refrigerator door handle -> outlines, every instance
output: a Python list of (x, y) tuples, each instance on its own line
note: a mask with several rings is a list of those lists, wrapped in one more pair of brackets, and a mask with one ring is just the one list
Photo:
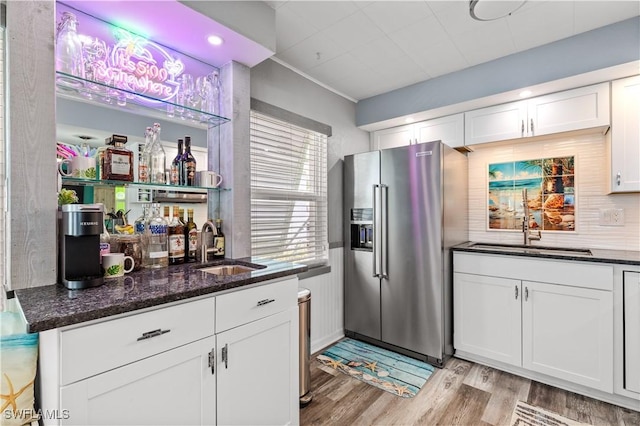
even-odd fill
[(379, 230), (380, 232), (380, 225), (378, 203), (378, 199), (377, 195), (380, 189), (380, 185), (376, 184), (373, 184), (373, 198), (372, 196), (373, 204), (373, 239), (372, 243), (373, 259), (373, 277), (380, 277), (380, 271), (379, 246), (378, 242), (380, 237)]
[(387, 265), (388, 254), (387, 250), (388, 242), (388, 220), (387, 216), (388, 212), (388, 186), (384, 184), (381, 185), (381, 209), (380, 219), (381, 223), (380, 230), (381, 237), (380, 238), (381, 243), (379, 251), (380, 253), (380, 278), (388, 278)]

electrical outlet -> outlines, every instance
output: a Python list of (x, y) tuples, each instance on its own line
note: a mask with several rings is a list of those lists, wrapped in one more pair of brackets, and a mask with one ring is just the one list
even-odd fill
[(624, 226), (624, 209), (618, 208), (610, 208), (606, 209), (600, 209), (599, 214), (599, 225), (604, 226)]
[(618, 208), (613, 208), (615, 209), (611, 209), (611, 225), (614, 226), (624, 226), (624, 209)]

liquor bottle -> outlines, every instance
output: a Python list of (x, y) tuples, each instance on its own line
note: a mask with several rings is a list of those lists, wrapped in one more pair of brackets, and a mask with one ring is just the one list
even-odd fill
[(146, 127), (145, 132), (145, 142), (144, 146), (139, 154), (138, 169), (138, 182), (145, 183), (149, 183), (149, 151), (152, 145), (153, 131), (152, 127)]
[(214, 242), (213, 246), (214, 250), (213, 257), (217, 259), (224, 258), (225, 256), (225, 237), (222, 231), (222, 219), (215, 219), (216, 229), (216, 233), (214, 236)]
[(178, 152), (176, 156), (172, 161), (170, 168), (170, 185), (185, 185), (182, 181), (182, 174), (181, 169), (182, 163), (181, 161), (183, 153), (183, 140), (178, 138)]
[[(106, 254), (110, 253), (110, 236), (108, 232), (106, 226), (106, 224), (103, 219), (103, 231), (100, 235), (100, 263), (102, 263), (102, 257), (105, 253)], [(104, 207), (104, 211), (106, 212), (106, 207)]]
[(134, 230), (135, 234), (144, 234), (145, 230), (146, 224), (149, 218), (150, 206), (147, 204), (142, 205), (143, 210), (142, 214), (135, 220), (134, 225)]
[(160, 141), (161, 127), (159, 123), (154, 123), (153, 127), (152, 144), (149, 153), (150, 183), (160, 183), (164, 184), (166, 181), (166, 155)]
[(196, 176), (196, 160), (191, 152), (191, 140), (190, 136), (185, 136), (184, 145), (185, 143), (185, 149), (181, 159), (182, 167), (182, 184), (186, 186), (195, 186), (196, 184), (195, 180)]
[(178, 218), (179, 214), (179, 206), (173, 206), (173, 217), (168, 227), (169, 260), (169, 264), (174, 265), (184, 263), (185, 257), (185, 234), (184, 227), (180, 222)]
[(197, 254), (196, 256), (197, 248), (198, 233), (197, 226), (193, 219), (194, 213), (194, 209), (190, 208), (187, 211), (187, 221), (185, 227), (184, 226), (186, 239), (188, 242), (188, 248), (185, 252), (185, 261), (189, 262), (193, 262), (197, 260)]
[(160, 268), (168, 266), (168, 255), (167, 222), (160, 214), (160, 207), (159, 203), (153, 203), (151, 216), (148, 222), (145, 230), (146, 236), (147, 248), (145, 266), (149, 268)]
[(163, 209), (163, 217), (167, 223), (168, 225), (171, 221), (170, 214), (170, 207), (168, 206), (164, 206)]
[(128, 149), (124, 146), (127, 141), (127, 137), (115, 134), (106, 139), (107, 148), (103, 153), (101, 159), (101, 178), (107, 180), (116, 180), (133, 182), (134, 178), (133, 169), (133, 152)]
[(183, 226), (186, 226), (186, 222), (184, 219), (184, 214), (185, 212), (183, 208), (179, 208), (179, 216), (178, 218), (180, 222)]

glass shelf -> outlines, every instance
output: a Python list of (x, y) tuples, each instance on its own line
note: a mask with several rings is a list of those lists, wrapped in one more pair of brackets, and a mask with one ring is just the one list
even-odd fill
[(67, 177), (62, 177), (62, 181), (63, 185), (96, 186), (117, 186), (134, 187), (144, 189), (151, 189), (169, 192), (175, 191), (181, 192), (205, 193), (208, 191), (213, 191), (217, 192), (226, 191), (231, 191), (231, 188), (215, 188), (207, 187), (185, 186), (172, 185), (152, 183), (146, 183), (111, 180), (103, 180)]
[(206, 129), (218, 126), (231, 120), (230, 119), (164, 100), (157, 99), (150, 96), (111, 86), (101, 82), (84, 79), (68, 74), (56, 71), (56, 90), (58, 95), (65, 98), (100, 105), (106, 107), (135, 113), (158, 119), (180, 123), (192, 127)]

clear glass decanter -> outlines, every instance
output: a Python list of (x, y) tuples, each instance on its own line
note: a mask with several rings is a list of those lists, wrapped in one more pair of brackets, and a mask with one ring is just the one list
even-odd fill
[[(60, 21), (57, 26), (56, 43), (56, 71), (76, 77), (85, 78), (85, 68), (82, 44), (78, 35), (77, 30), (78, 22), (75, 15), (69, 12), (64, 12)], [(57, 80), (60, 85), (75, 89), (82, 88), (83, 82), (62, 75), (58, 75)]]

